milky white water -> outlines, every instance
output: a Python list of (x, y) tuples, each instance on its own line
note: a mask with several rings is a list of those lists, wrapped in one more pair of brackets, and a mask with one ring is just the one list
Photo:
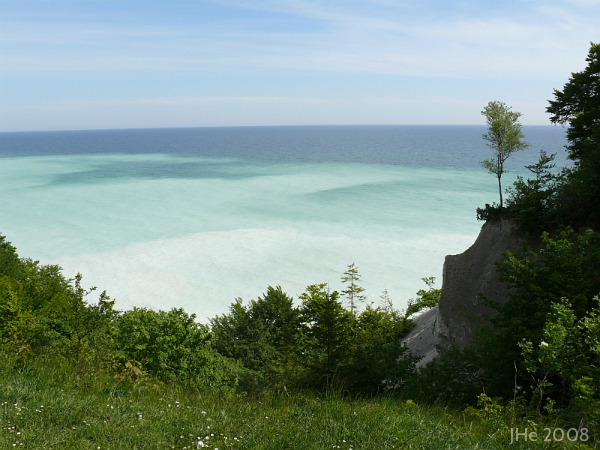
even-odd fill
[[(451, 158), (451, 163), (439, 164), (445, 146), (431, 152), (418, 141), (419, 132), (431, 139), (432, 128), (418, 131), (408, 144), (399, 136), (388, 136), (385, 145), (376, 140), (377, 126), (341, 146), (344, 127), (334, 127), (337, 134), (323, 136), (307, 128), (303, 142), (290, 133), (288, 145), (296, 150), (287, 154), (285, 130), (251, 129), (227, 142), (227, 135), (199, 135), (177, 146), (177, 134), (142, 142), (127, 135), (119, 141), (100, 140), (112, 134), (84, 135), (60, 134), (36, 135), (4, 133), (0, 140), (0, 230), (18, 249), (19, 255), (62, 266), (69, 278), (81, 271), (85, 285), (107, 290), (120, 309), (144, 306), (159, 309), (182, 307), (204, 320), (227, 311), (228, 305), (238, 297), (255, 299), (270, 285), (281, 285), (285, 292), (297, 298), (308, 284), (327, 282), (334, 289), (342, 289), (340, 278), (348, 264), (357, 264), (368, 299), (377, 302), (384, 288), (400, 309), (423, 286), (421, 277), (436, 276), (440, 286), (444, 255), (460, 253), (473, 243), (481, 226), (475, 219), (475, 207), (498, 200), (496, 179), (472, 162), (487, 156), (479, 128), (463, 133), (466, 150), (461, 146), (461, 134), (454, 132), (449, 148), (462, 149), (465, 155)], [(560, 149), (565, 142), (561, 133), (538, 131), (545, 145)], [(419, 151), (421, 160), (403, 165), (389, 159), (402, 145), (407, 156)], [(232, 151), (245, 145), (258, 138), (253, 155)], [(328, 149), (340, 144), (340, 150), (317, 158), (319, 145)], [(94, 138), (95, 146), (80, 145), (83, 137)], [(211, 138), (211, 151), (201, 145)], [(506, 187), (515, 175), (507, 174)], [(344, 146), (351, 157), (343, 159)], [(371, 162), (363, 155), (371, 150)], [(383, 156), (372, 155), (373, 147)], [(218, 152), (221, 138), (224, 151)], [(303, 159), (302, 147), (309, 150)], [(51, 141), (53, 148), (42, 147)]]

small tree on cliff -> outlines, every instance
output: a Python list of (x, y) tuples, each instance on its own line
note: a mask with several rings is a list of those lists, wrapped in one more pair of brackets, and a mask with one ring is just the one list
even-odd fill
[(491, 101), (484, 109), (481, 114), (485, 116), (488, 127), (488, 132), (483, 135), (483, 139), (488, 141), (488, 146), (492, 149), (493, 153), (492, 157), (481, 162), (483, 166), (491, 173), (496, 175), (498, 180), (500, 200), (500, 207), (503, 208), (503, 202), (501, 180), (502, 174), (506, 172), (504, 168), (504, 164), (507, 159), (512, 153), (527, 148), (529, 145), (524, 139), (519, 118), (522, 114), (518, 112), (514, 112), (505, 103), (497, 101)]

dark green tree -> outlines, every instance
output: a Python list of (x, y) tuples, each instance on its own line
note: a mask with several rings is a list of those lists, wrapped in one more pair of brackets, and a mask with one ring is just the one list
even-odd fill
[(525, 180), (522, 176), (518, 176), (512, 187), (507, 190), (509, 196), (506, 201), (507, 207), (511, 212), (511, 216), (516, 220), (525, 231), (540, 232), (545, 229), (554, 227), (558, 223), (557, 206), (559, 189), (564, 180), (563, 175), (554, 173), (555, 164), (553, 163), (555, 155), (547, 155), (545, 151), (541, 149), (539, 160), (534, 164), (525, 166), (535, 177)]
[(240, 298), (229, 306), (229, 313), (217, 316), (211, 320), (211, 331), (213, 338), (213, 345), (219, 353), (227, 357), (241, 361), (248, 369), (262, 371), (274, 350), (267, 342), (264, 327), (260, 324), (252, 322), (249, 307), (245, 306)]
[(285, 384), (289, 382), (298, 365), (298, 344), (300, 324), (300, 312), (294, 307), (292, 298), (283, 292), (280, 286), (275, 287), (269, 286), (265, 294), (245, 306), (239, 299), (231, 305), (229, 314), (218, 316), (211, 320), (211, 326), (214, 346), (222, 355), (239, 360), (249, 369), (256, 371), (269, 378), (273, 382), (277, 381)]
[[(545, 316), (549, 311), (551, 302), (560, 302), (561, 298), (569, 298), (578, 317), (582, 317), (592, 305), (592, 299), (600, 289), (600, 236), (589, 229), (575, 232), (571, 229), (566, 229), (553, 238), (545, 231), (542, 236), (542, 248), (525, 253), (507, 253), (505, 259), (498, 264), (500, 279), (509, 283), (513, 289), (508, 302), (500, 308), (507, 312), (513, 308), (532, 308), (531, 313), (523, 311), (523, 317), (518, 318), (525, 326), (532, 320), (534, 311)], [(509, 322), (516, 323), (512, 318)]]
[(349, 364), (352, 349), (355, 326), (355, 320), (354, 315), (344, 308), (341, 302), (337, 291), (331, 292), (327, 284), (309, 285), (300, 297), (302, 303), (301, 310), (307, 341), (304, 351), (305, 361), (316, 378), (322, 381), (324, 386), (330, 386), (339, 374), (341, 369)]
[(504, 167), (505, 162), (512, 153), (526, 148), (530, 145), (524, 140), (519, 120), (521, 113), (512, 111), (505, 103), (497, 101), (491, 101), (484, 109), (481, 114), (485, 116), (488, 127), (487, 133), (483, 134), (483, 139), (488, 141), (488, 146), (492, 149), (493, 153), (492, 157), (482, 162), (483, 167), (488, 169), (489, 173), (496, 175), (498, 181), (500, 201), (500, 208), (503, 208), (503, 202), (501, 178), (506, 171)]
[(413, 326), (412, 322), (399, 311), (393, 309), (388, 301), (384, 300), (385, 304), (380, 307), (367, 306), (357, 317), (356, 330), (353, 337), (354, 343), (353, 347), (352, 363), (342, 372), (347, 381), (348, 389), (352, 392), (359, 392), (365, 394), (372, 394), (383, 391), (394, 391), (401, 388), (413, 372), (418, 358), (412, 356), (401, 340)]
[(471, 348), (460, 349), (456, 347), (452, 347), (446, 351), (425, 366), (419, 369), (408, 381), (403, 393), (405, 397), (422, 402), (432, 404), (451, 404), (459, 406), (474, 405), (478, 397), (483, 391), (488, 392), (484, 372), (485, 366), (481, 365), (482, 360), (475, 355), (475, 350)]
[(553, 115), (549, 118), (553, 124), (568, 124), (567, 134), (569, 158), (574, 161), (574, 167), (566, 172), (568, 179), (561, 191), (565, 208), (564, 213), (573, 226), (587, 225), (597, 227), (600, 223), (600, 45), (592, 43), (586, 60), (589, 64), (583, 71), (572, 74), (562, 91), (554, 90), (554, 100), (550, 100), (546, 111)]

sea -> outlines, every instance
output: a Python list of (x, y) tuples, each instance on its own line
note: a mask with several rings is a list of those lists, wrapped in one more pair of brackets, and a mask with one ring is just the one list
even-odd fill
[[(228, 312), (229, 306), (239, 298), (246, 302), (261, 296), (269, 286), (279, 286), (296, 301), (308, 285), (327, 282), (333, 291), (345, 289), (341, 279), (350, 264), (357, 266), (368, 302), (377, 305), (385, 291), (399, 310), (425, 286), (422, 277), (436, 277), (435, 287), (441, 287), (444, 256), (463, 252), (474, 242), (483, 223), (476, 221), (476, 208), (499, 201), (497, 178), (482, 168), (480, 161), (492, 155), (482, 136), (486, 126), (299, 126), (295, 127), (237, 127), (31, 132), (0, 132), (0, 232), (16, 247), (20, 256), (62, 266), (65, 277), (83, 274), (83, 286), (99, 288), (86, 299), (92, 304), (105, 289), (121, 311), (139, 307), (167, 310), (181, 307), (202, 322)], [(567, 165), (565, 128), (550, 126), (523, 126), (523, 132), (531, 147), (510, 157), (502, 181), (506, 188), (519, 176), (528, 176), (524, 166), (538, 160), (540, 149), (556, 154), (557, 169)]]

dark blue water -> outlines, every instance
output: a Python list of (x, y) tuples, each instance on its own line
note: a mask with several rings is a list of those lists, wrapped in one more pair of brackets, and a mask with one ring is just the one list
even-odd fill
[[(294, 127), (241, 127), (110, 130), (0, 133), (0, 157), (87, 154), (148, 154), (157, 153), (224, 158), (237, 158), (245, 161), (270, 162), (342, 162), (438, 168), (476, 168), (482, 159), (488, 158), (491, 152), (482, 138), (486, 126), (298, 126)], [(513, 155), (507, 162), (507, 169), (520, 171), (523, 165), (535, 162), (541, 148), (548, 153), (557, 153), (558, 166), (565, 166), (565, 128), (553, 126), (523, 126), (523, 132), (531, 147), (527, 150)], [(167, 172), (172, 176), (194, 177), (194, 167), (160, 167), (140, 168), (146, 176), (158, 176)]]

